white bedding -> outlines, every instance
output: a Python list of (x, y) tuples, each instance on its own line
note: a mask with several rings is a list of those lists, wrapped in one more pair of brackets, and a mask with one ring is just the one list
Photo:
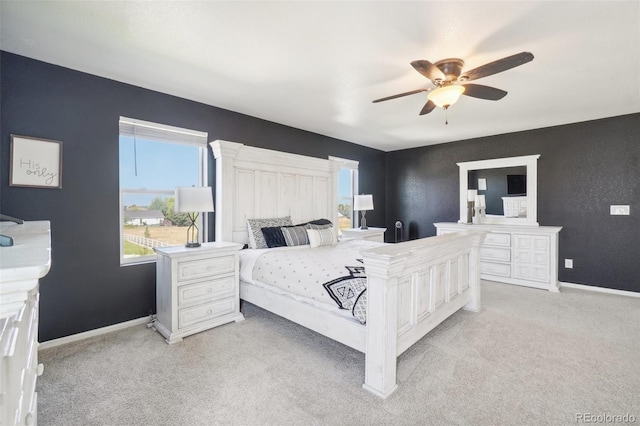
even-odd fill
[(319, 247), (313, 248), (309, 246), (283, 247), (267, 249), (249, 249), (240, 251), (240, 277), (241, 281), (267, 288), (280, 294), (286, 294), (293, 298), (328, 310), (337, 311), (341, 314), (353, 319), (351, 312), (352, 306), (346, 303), (344, 309), (340, 309), (339, 305), (331, 296), (323, 284), (334, 281), (349, 278), (358, 277), (363, 279), (358, 280), (364, 287), (364, 271), (360, 250), (380, 246), (381, 243), (362, 240), (345, 240), (332, 247)]

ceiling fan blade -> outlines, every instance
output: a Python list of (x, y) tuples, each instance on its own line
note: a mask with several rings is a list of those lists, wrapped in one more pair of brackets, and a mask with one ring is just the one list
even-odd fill
[(461, 76), (459, 81), (469, 81), (478, 79), (504, 71), (521, 65), (531, 61), (535, 57), (529, 52), (523, 52), (500, 59), (465, 72)]
[(390, 96), (378, 99), (371, 101), (374, 103), (376, 103), (401, 97), (423, 92), (429, 91), (431, 89), (418, 89), (411, 91), (402, 93)]
[(429, 100), (424, 106), (420, 112), (419, 116), (420, 115), (424, 115), (430, 113), (432, 110), (436, 108), (436, 104)]
[(439, 80), (443, 80), (446, 78), (443, 72), (430, 62), (426, 60), (417, 60), (410, 63), (418, 72), (432, 81)]
[(474, 84), (465, 84), (461, 86), (465, 88), (463, 95), (483, 99), (496, 101), (501, 99), (509, 93), (503, 90), (492, 87), (482, 85)]

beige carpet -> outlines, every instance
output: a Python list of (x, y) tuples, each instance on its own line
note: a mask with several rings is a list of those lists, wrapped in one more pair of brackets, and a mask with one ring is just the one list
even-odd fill
[(106, 425), (435, 425), (576, 425), (577, 415), (608, 416), (629, 414), (640, 424), (640, 299), (563, 288), (561, 294), (483, 281), (481, 313), (458, 312), (401, 356), (398, 362), (398, 390), (385, 401), (363, 391), (364, 355), (247, 303), (242, 308), (247, 320), (199, 333), (169, 347), (156, 331), (140, 326), (41, 351), (40, 358), (46, 368), (38, 383), (39, 426)]

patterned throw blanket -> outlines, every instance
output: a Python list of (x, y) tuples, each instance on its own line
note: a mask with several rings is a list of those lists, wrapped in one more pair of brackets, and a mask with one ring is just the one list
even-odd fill
[(349, 310), (356, 319), (362, 323), (366, 323), (366, 277), (360, 250), (381, 246), (381, 243), (359, 240), (350, 240), (339, 243), (336, 247), (299, 247), (270, 249), (255, 257), (255, 263), (252, 270), (252, 281), (275, 287), (306, 299), (310, 299), (316, 303), (338, 305), (339, 308)]

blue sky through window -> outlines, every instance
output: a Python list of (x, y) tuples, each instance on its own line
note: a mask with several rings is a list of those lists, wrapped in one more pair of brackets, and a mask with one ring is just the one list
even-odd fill
[[(145, 189), (150, 190), (168, 190), (172, 191), (178, 186), (199, 186), (199, 148), (196, 146), (158, 142), (137, 138), (136, 139), (134, 156), (134, 141), (132, 137), (120, 136), (119, 148), (120, 172), (120, 191)], [(124, 201), (125, 206), (135, 205), (142, 206), (148, 205), (157, 195), (139, 194), (126, 194)]]

